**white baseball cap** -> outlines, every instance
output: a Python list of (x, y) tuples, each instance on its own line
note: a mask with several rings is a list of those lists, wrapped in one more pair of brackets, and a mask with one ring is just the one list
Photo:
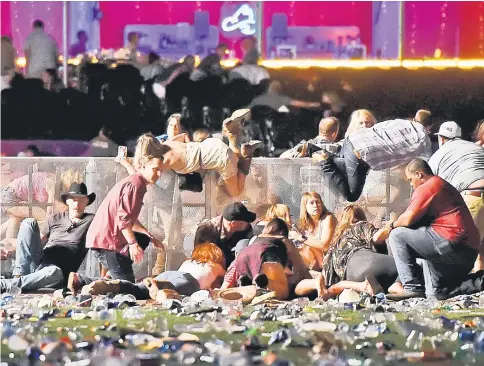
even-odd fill
[(439, 131), (434, 135), (437, 135), (452, 139), (455, 138), (459, 138), (462, 136), (462, 132), (461, 128), (456, 122), (452, 121), (443, 122), (439, 129)]

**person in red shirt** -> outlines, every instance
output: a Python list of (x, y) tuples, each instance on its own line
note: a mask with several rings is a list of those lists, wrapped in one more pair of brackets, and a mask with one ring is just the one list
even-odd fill
[[(428, 163), (421, 159), (414, 159), (407, 165), (405, 173), (406, 177), (414, 191), (409, 205), (405, 212), (395, 221), (390, 224), (391, 232), (389, 238), (389, 243), (403, 288), (403, 292), (388, 295), (387, 299), (396, 300), (417, 297), (435, 297), (440, 300), (448, 297), (448, 288), (453, 288), (465, 278), (471, 270), (479, 252), (484, 251), (480, 244), (478, 230), (462, 197), (452, 185), (439, 177), (434, 175)], [(422, 280), (422, 272), (417, 263), (417, 258), (423, 259), (423, 274), (425, 286), (425, 294)]]
[[(151, 243), (158, 248), (164, 249), (163, 244), (151, 235), (138, 219), (142, 207), (144, 195), (147, 191), (147, 185), (156, 183), (162, 173), (163, 156), (170, 149), (163, 145), (151, 134), (144, 134), (138, 140), (135, 155), (135, 167), (137, 172), (118, 182), (110, 191), (97, 210), (86, 237), (86, 246), (91, 252), (95, 259), (107, 269), (113, 279), (126, 280), (132, 282), (136, 281), (132, 267), (133, 262), (138, 264), (142, 261), (144, 249)], [(99, 278), (89, 278), (76, 273), (70, 273), (68, 283), (68, 288), (76, 293), (84, 285), (89, 284)]]

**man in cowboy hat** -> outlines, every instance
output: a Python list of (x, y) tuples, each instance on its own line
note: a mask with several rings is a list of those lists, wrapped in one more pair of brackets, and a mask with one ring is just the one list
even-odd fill
[(61, 194), (61, 199), (68, 207), (67, 211), (49, 216), (45, 221), (44, 226), (40, 229), (35, 219), (29, 218), (22, 221), (17, 239), (16, 260), (13, 279), (0, 279), (0, 292), (9, 292), (14, 285), (25, 291), (31, 291), (47, 287), (61, 287), (67, 279), (70, 272), (77, 271), (86, 254), (85, 243), (86, 234), (94, 215), (85, 212), (86, 207), (95, 201), (95, 193), (88, 194), (86, 185), (82, 183), (73, 183), (70, 187), (68, 192)]

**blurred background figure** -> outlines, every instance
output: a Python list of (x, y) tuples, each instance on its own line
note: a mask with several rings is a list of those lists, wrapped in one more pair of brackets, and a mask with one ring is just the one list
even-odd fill
[(88, 36), (85, 30), (80, 30), (77, 34), (78, 41), (71, 46), (69, 50), (69, 55), (72, 57), (78, 56), (77, 55), (86, 53), (87, 49), (87, 46)]
[(27, 69), (27, 77), (34, 78), (40, 78), (43, 71), (50, 69), (56, 69), (58, 57), (58, 48), (55, 39), (44, 31), (44, 23), (40, 20), (35, 20), (33, 23), (33, 31), (27, 38), (24, 47), (24, 52), (27, 63), (26, 67)]

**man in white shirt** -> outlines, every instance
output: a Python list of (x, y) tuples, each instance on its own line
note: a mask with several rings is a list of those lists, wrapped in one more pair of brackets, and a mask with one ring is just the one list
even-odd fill
[(57, 44), (54, 38), (44, 32), (44, 23), (40, 20), (35, 20), (33, 24), (33, 31), (27, 38), (24, 47), (24, 51), (27, 62), (27, 77), (34, 78), (40, 78), (43, 71), (56, 68), (58, 57), (58, 51)]
[[(429, 161), (429, 165), (434, 173), (451, 184), (461, 193), (479, 231), (481, 242), (484, 237), (484, 149), (480, 146), (472, 142), (461, 139), (461, 128), (455, 121), (447, 121), (441, 125), (439, 131), (436, 135), (438, 136), (439, 148), (432, 156)], [(479, 270), (484, 269), (484, 262), (479, 257), (475, 265), (475, 270)]]

